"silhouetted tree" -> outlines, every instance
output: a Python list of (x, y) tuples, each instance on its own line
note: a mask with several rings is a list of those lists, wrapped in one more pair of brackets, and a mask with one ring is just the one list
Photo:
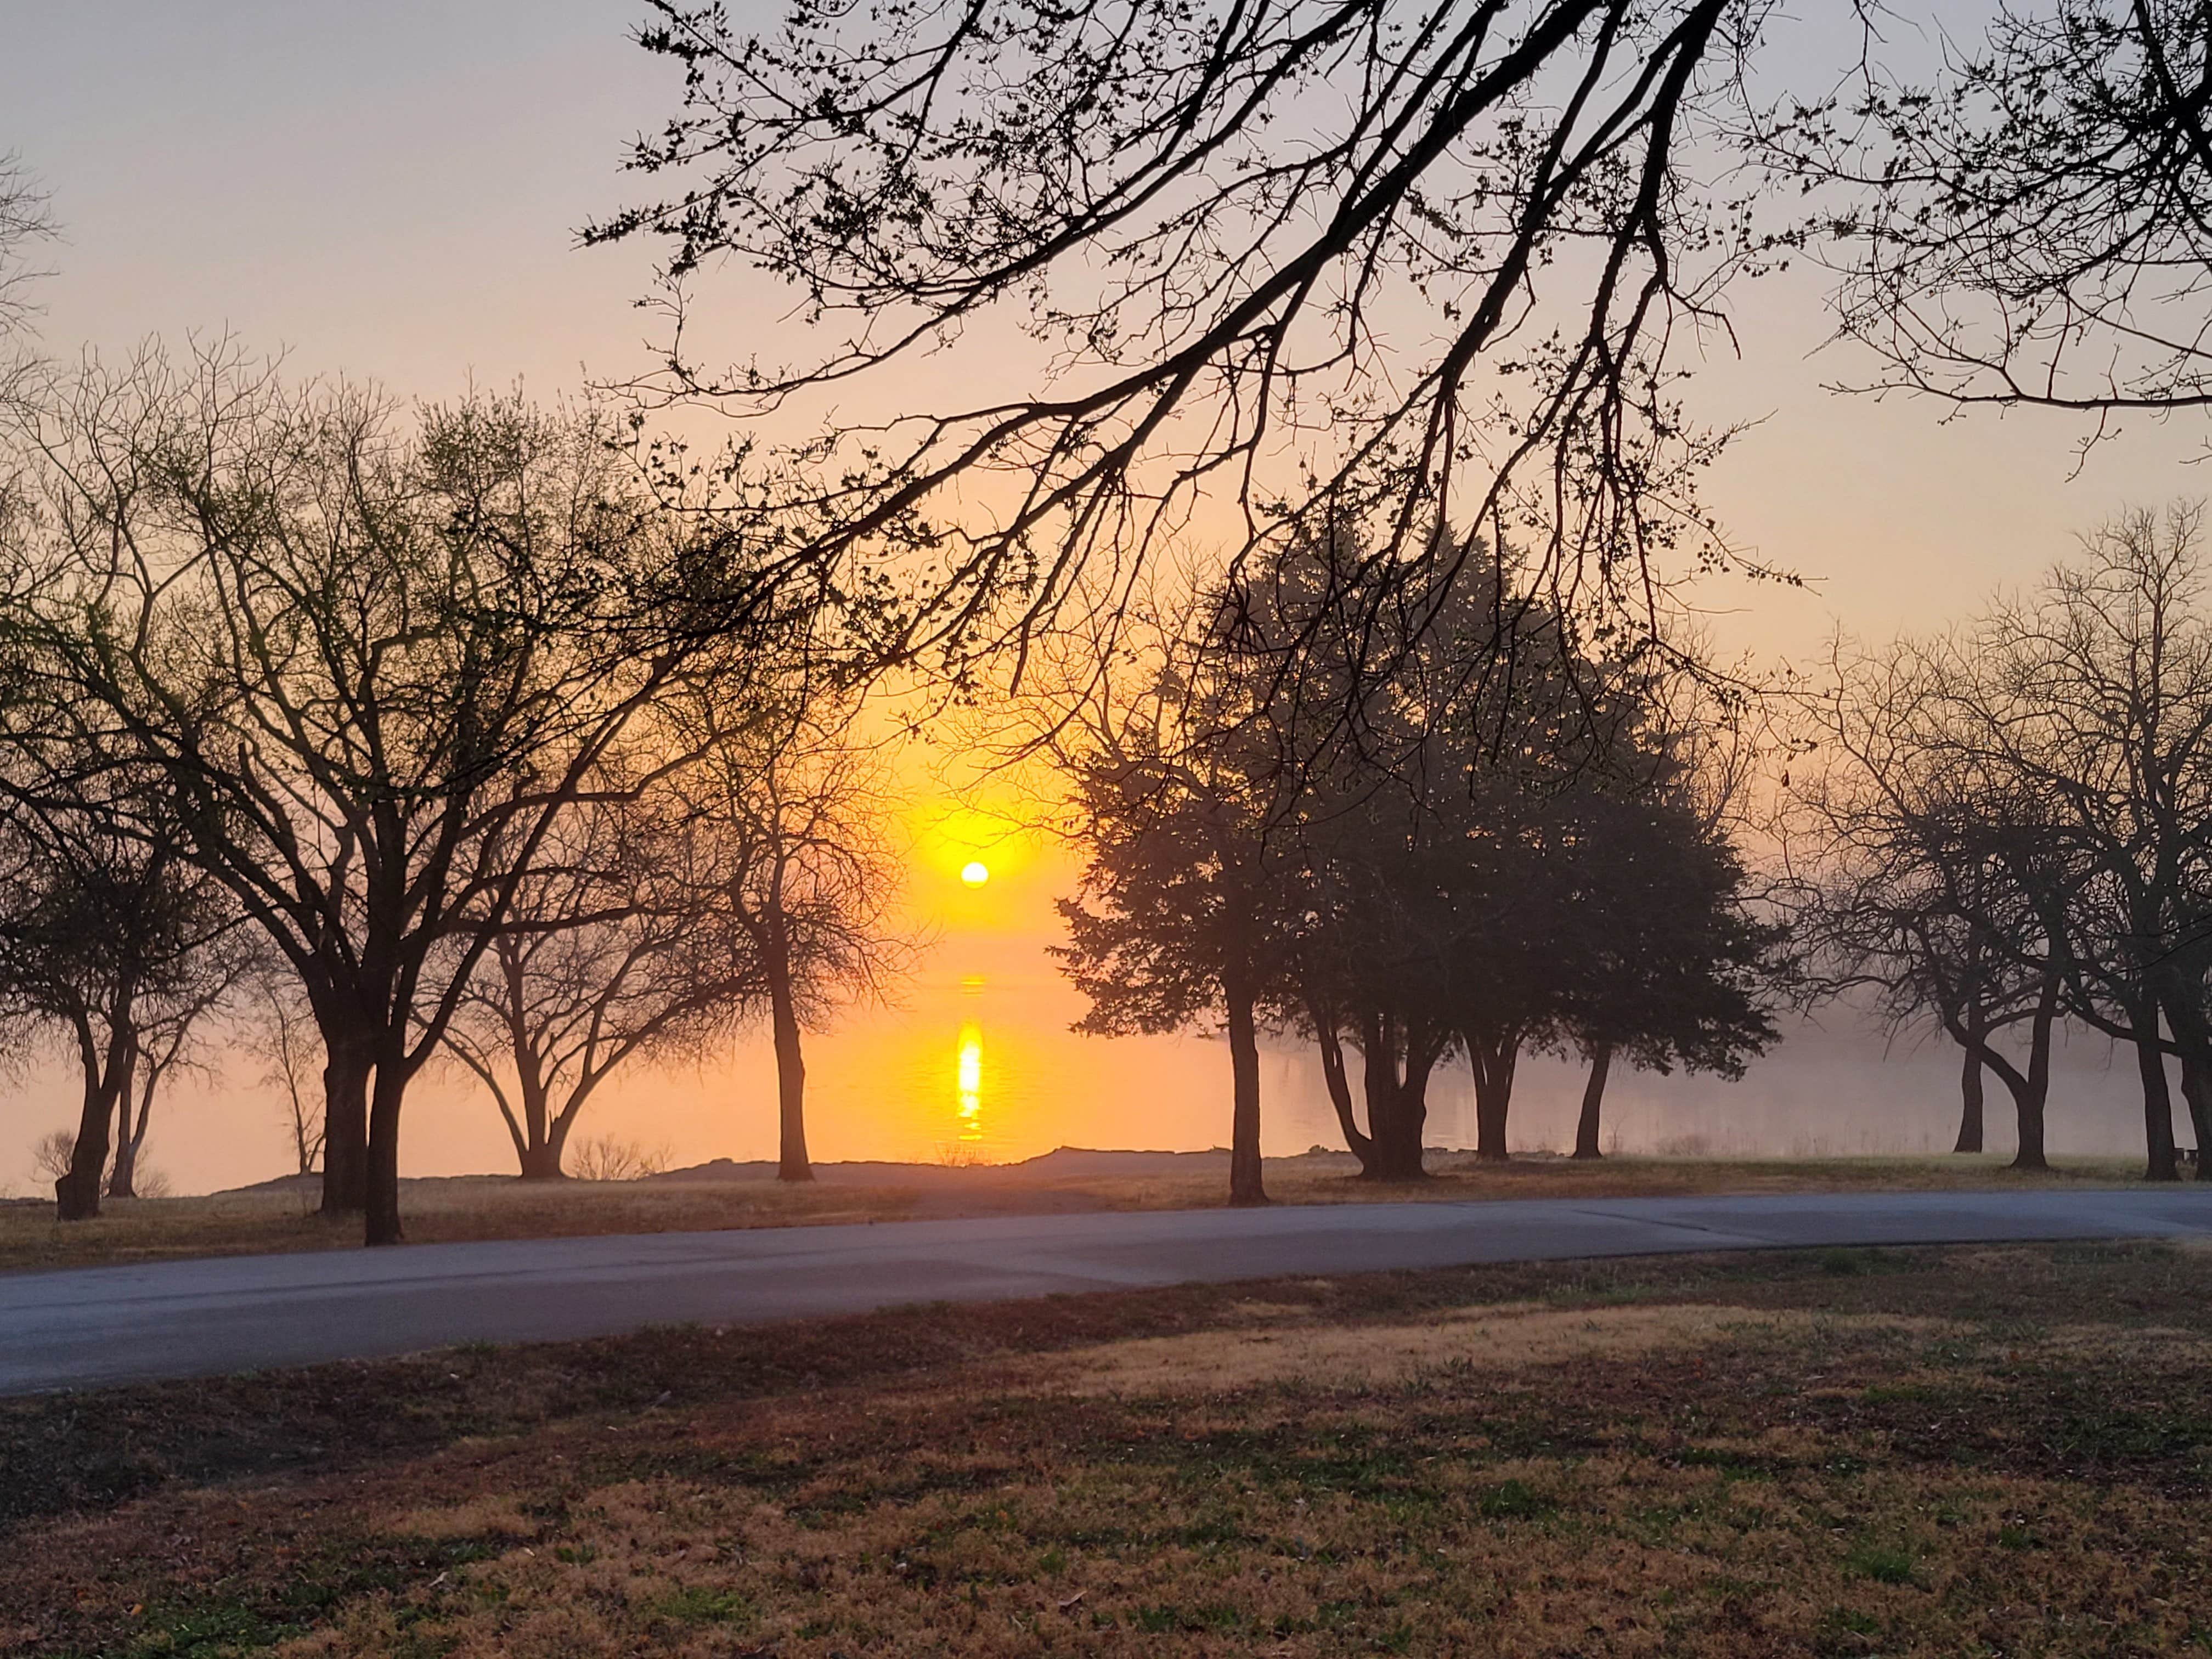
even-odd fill
[[(1893, 1030), (1931, 1024), (1960, 1046), (1965, 1073), (1978, 1089), (1984, 1071), (2000, 1078), (2015, 1103), (2018, 1168), (2043, 1169), (2050, 1057), (2065, 953), (2063, 890), (2073, 878), (2032, 799), (2002, 773), (1973, 763), (1950, 721), (1949, 700), (1972, 697), (1971, 652), (1959, 641), (1941, 639), (1871, 654), (1837, 654), (1835, 679), (1812, 708), (1811, 734), (1785, 780), (1782, 845), (1796, 891), (1793, 919), (1811, 965), (1805, 988), (1812, 998), (1863, 993)], [(2028, 1036), (2025, 1065), (2007, 1057), (1998, 1043), (2023, 1028)], [(1962, 1098), (1961, 1141), (1980, 1139), (1972, 1094)]]
[[(2212, 1033), (2205, 1019), (2212, 935), (2212, 630), (2203, 609), (2196, 508), (2158, 519), (2132, 514), (2087, 538), (2081, 558), (2055, 568), (2029, 597), (2002, 602), (1951, 639), (1901, 646), (1844, 674), (1824, 718), (1843, 768), (1820, 772), (1808, 793), (1833, 846), (1830, 935), (1886, 962), (1898, 1006), (1924, 1008), (1978, 1053), (2023, 1103), (2023, 1156), (2040, 1153), (2040, 1121), (2051, 1022), (2065, 1015), (2135, 1047), (2143, 1087), (2148, 1178), (2173, 1179), (2178, 1171), (2165, 1059), (2178, 1054), (2193, 1118), (2212, 1100)], [(2023, 1075), (1990, 1047), (1989, 1034), (2025, 1022), (2031, 1030), (2029, 1068)]]
[(1589, 793), (1572, 847), (1559, 860), (1572, 873), (1553, 924), (1559, 966), (1557, 1030), (1589, 1059), (1590, 1070), (1578, 1121), (1575, 1156), (1598, 1157), (1603, 1093), (1616, 1056), (1663, 1075), (1677, 1066), (1735, 1079), (1776, 1038), (1770, 1013), (1789, 972), (1784, 928), (1753, 913), (1747, 868), (1724, 832), (1680, 793), (1662, 785), (1637, 795)]
[(1195, 620), (1149, 617), (1123, 636), (1139, 641), (1115, 673), (1089, 678), (1082, 702), (1054, 724), (1051, 745), (1073, 792), (1069, 828), (1087, 857), (1079, 895), (1058, 904), (1070, 938), (1053, 951), (1091, 1007), (1074, 1029), (1101, 1035), (1168, 1032), (1218, 1019), (1229, 1048), (1231, 1077), (1231, 1203), (1267, 1203), (1261, 1152), (1259, 1031), (1270, 1005), (1287, 995), (1298, 891), (1288, 836), (1298, 790), (1279, 730), (1255, 714), (1255, 697), (1265, 695), (1265, 669), (1238, 647), (1244, 617), (1236, 599), (1218, 591), (1200, 599)]
[(1933, 85), (1901, 84), (1871, 74), (1841, 116), (1827, 103), (1784, 125), (1784, 149), (1806, 173), (1845, 187), (1837, 210), (1844, 281), (1838, 300), (1844, 329), (1884, 366), (1880, 385), (1930, 393), (1956, 404), (2040, 407), (2089, 413), (2105, 431), (2118, 413), (2199, 409), (2211, 403), (2212, 212), (2212, 23), (2199, 0), (2051, 0), (2047, 4), (2002, 4), (1984, 45), (1951, 56)]
[[(54, 228), (46, 194), (14, 155), (0, 155), (0, 346), (24, 326), (33, 310), (29, 289), (39, 274), (30, 262), (32, 246), (52, 235)], [(0, 362), (0, 374), (9, 367)]]
[[(229, 993), (244, 963), (235, 938), (239, 920), (225, 893), (179, 855), (173, 821), (151, 842), (113, 833), (95, 812), (65, 809), (13, 814), (0, 833), (9, 867), (0, 904), (0, 1000), (21, 1018), (63, 1033), (82, 1079), (82, 1103), (68, 1169), (55, 1180), (58, 1213), (64, 1222), (98, 1216), (103, 1181), (111, 1197), (134, 1196), (134, 1178), (158, 1083), (184, 1052), (200, 1022)], [(143, 809), (155, 823), (164, 821), (158, 807)]]
[(26, 574), (0, 620), (39, 713), (6, 737), (16, 769), (33, 774), (89, 751), (159, 773), (184, 824), (183, 853), (218, 880), (298, 976), (325, 1049), (325, 1208), (364, 1211), (369, 1243), (398, 1239), (398, 1127), (407, 1084), (433, 1054), (543, 845), (640, 714), (709, 646), (726, 646), (793, 569), (745, 550), (720, 526), (666, 511), (596, 416), (483, 398), (426, 412), (407, 429), (382, 400), (358, 390), (290, 392), (220, 347), (179, 372), (154, 356), (113, 373), (95, 364), (15, 401), (12, 434), (40, 505), (9, 551)]
[[(1732, 1075), (1772, 1036), (1764, 1013), (1776, 935), (1747, 912), (1747, 877), (1711, 811), (1698, 811), (1691, 798), (1692, 730), (1668, 731), (1656, 696), (1680, 663), (1643, 651), (1614, 659), (1574, 643), (1567, 618), (1496, 560), (1474, 576), (1470, 550), (1442, 539), (1419, 561), (1374, 562), (1305, 578), (1302, 590), (1328, 617), (1309, 625), (1292, 684), (1304, 711), (1302, 836), (1314, 907), (1300, 946), (1309, 973), (1304, 1019), (1322, 1038), (1324, 1077), (1362, 1168), (1390, 1179), (1419, 1176), (1427, 1076), (1455, 1045), (1467, 1054), (1476, 1083), (1479, 1154), (1502, 1158), (1517, 1060), (1532, 1045), (1626, 1048), (1641, 1065), (1710, 1066)], [(1369, 1129), (1358, 1133), (1341, 1048), (1346, 1034), (1362, 1050)], [(1309, 559), (1352, 564), (1355, 550), (1341, 540)], [(1594, 1130), (1602, 1080), (1588, 1101)]]
[[(1027, 327), (1054, 355), (1042, 384), (1014, 397), (951, 398), (912, 419), (848, 418), (776, 501), (836, 549), (893, 538), (930, 551), (937, 603), (911, 615), (912, 637), (967, 641), (1013, 612), (1022, 631), (1051, 612), (1087, 567), (1126, 570), (1176, 538), (1201, 491), (1241, 504), (1248, 568), (1330, 525), (1356, 524), (1393, 557), (1421, 548), (1426, 514), (1524, 525), (1532, 563), (1549, 577), (1643, 605), (1651, 564), (1703, 532), (1692, 480), (1715, 446), (1674, 407), (1678, 329), (1714, 318), (1725, 277), (1757, 252), (1741, 217), (1683, 166), (1686, 132), (1733, 94), (1732, 68), (1765, 16), (1745, 0), (1578, 0), (1425, 8), (1406, 0), (1273, 0), (1198, 11), (1173, 0), (907, 5), (866, 11), (798, 0), (775, 27), (690, 0), (656, 0), (640, 43), (683, 70), (682, 106), (634, 147), (629, 163), (662, 191), (586, 229), (587, 242), (649, 238), (665, 249), (667, 373), (644, 390), (765, 416), (835, 386), (840, 406), (975, 323)], [(817, 356), (714, 368), (702, 361), (693, 290), (722, 267), (763, 271), (791, 286), (822, 335)], [(1006, 507), (984, 528), (962, 515), (955, 480), (1006, 474)], [(1430, 320), (1413, 349), (1394, 320), (1408, 310)]]
[(808, 632), (820, 619), (787, 614), (763, 656), (743, 672), (699, 681), (663, 710), (663, 725), (692, 759), (672, 775), (669, 788), (685, 834), (701, 902), (736, 933), (722, 973), (750, 981), (768, 1015), (778, 1083), (779, 1180), (812, 1181), (805, 1117), (805, 1032), (826, 1029), (842, 1004), (884, 994), (909, 966), (918, 939), (894, 914), (901, 873), (890, 836), (892, 790), (881, 747), (863, 736), (860, 699)]
[(280, 1091), (288, 1135), (299, 1176), (320, 1172), (324, 1133), (319, 1082), (323, 1063), (312, 1015), (286, 974), (264, 973), (250, 988), (243, 1033), (246, 1048), (264, 1062), (263, 1081)]
[(617, 788), (580, 807), (542, 845), (444, 1034), (447, 1045), (490, 1091), (509, 1130), (525, 1179), (561, 1177), (564, 1147), (584, 1107), (611, 1073), (629, 1061), (693, 1052), (763, 993), (762, 971), (753, 941), (734, 919), (720, 868), (673, 820), (672, 805), (656, 791), (637, 799)]

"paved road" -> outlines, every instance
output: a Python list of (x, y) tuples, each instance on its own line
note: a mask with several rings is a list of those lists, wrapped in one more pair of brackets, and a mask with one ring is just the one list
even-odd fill
[(471, 1340), (574, 1340), (668, 1322), (751, 1322), (942, 1300), (971, 1301), (1186, 1282), (1570, 1258), (1764, 1248), (2167, 1237), (2212, 1237), (2212, 1190), (2172, 1187), (2104, 1191), (1983, 1192), (1387, 1204), (1024, 1217), (477, 1243), (229, 1258), (0, 1275), (0, 1394), (396, 1354)]

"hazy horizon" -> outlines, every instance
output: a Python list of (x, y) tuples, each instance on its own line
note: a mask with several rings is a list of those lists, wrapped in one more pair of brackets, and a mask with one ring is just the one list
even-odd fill
[[(573, 228), (623, 200), (623, 141), (665, 112), (669, 77), (625, 40), (632, 9), (575, 1), (311, 9), (255, 0), (187, 8), (138, 3), (16, 9), (0, 76), (0, 143), (50, 188), (63, 238), (45, 252), (40, 348), (58, 356), (230, 331), (251, 351), (282, 352), (294, 374), (364, 375), (408, 398), (450, 398), (473, 383), (553, 395), (649, 366), (646, 258), (636, 247), (578, 251)], [(1806, 590), (1720, 578), (1695, 591), (1722, 654), (1802, 663), (1835, 627), (1878, 639), (1903, 626), (1936, 628), (2069, 552), (2075, 534), (2124, 507), (2200, 493), (2183, 434), (2145, 422), (2075, 466), (2078, 427), (2054, 416), (1943, 419), (1933, 406), (1832, 394), (1850, 360), (1826, 352), (1820, 273), (1800, 270), (1750, 286), (1734, 309), (1744, 356), (1716, 359), (1698, 395), (1704, 419), (1756, 422), (1718, 467), (1709, 495), (1734, 541), (1811, 580)], [(1045, 855), (999, 870), (980, 899), (939, 861), (915, 860), (911, 904), (945, 931), (900, 1008), (856, 1012), (811, 1046), (810, 1133), (817, 1157), (1030, 1156), (1056, 1145), (1213, 1146), (1228, 1139), (1226, 1060), (1206, 1038), (1086, 1040), (1065, 1029), (1081, 1005), (1044, 955), (1072, 871)], [(1887, 1061), (1876, 1032), (1796, 1035), (1740, 1083), (1619, 1077), (1607, 1112), (1626, 1147), (1701, 1141), (1716, 1151), (1946, 1149), (1954, 1123), (1956, 1060), (1940, 1046)], [(763, 1041), (691, 1070), (636, 1073), (587, 1111), (578, 1133), (666, 1145), (678, 1163), (772, 1151), (774, 1084)], [(273, 1097), (240, 1061), (219, 1085), (180, 1085), (160, 1109), (148, 1157), (189, 1192), (281, 1174), (288, 1152)], [(407, 1173), (502, 1170), (512, 1158), (494, 1109), (447, 1074), (427, 1079), (405, 1132)], [(2130, 1151), (2132, 1073), (2087, 1066), (2078, 1042), (2051, 1105), (2052, 1151)], [(0, 1179), (27, 1186), (29, 1141), (76, 1115), (75, 1081), (43, 1065), (0, 1097)], [(1310, 1057), (1283, 1049), (1269, 1062), (1263, 1142), (1273, 1152), (1336, 1139)], [(1516, 1144), (1559, 1146), (1570, 1133), (1575, 1081), (1565, 1066), (1532, 1060), (1516, 1102)], [(1434, 1144), (1462, 1145), (1463, 1065), (1437, 1086)], [(972, 1026), (982, 1103), (963, 1120), (960, 1051)], [(1992, 1089), (1991, 1145), (2008, 1145), (2008, 1109)]]

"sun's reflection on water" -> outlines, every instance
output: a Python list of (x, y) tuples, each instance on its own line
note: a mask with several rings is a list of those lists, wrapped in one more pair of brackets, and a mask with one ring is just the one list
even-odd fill
[(963, 1021), (960, 1030), (956, 1070), (958, 1127), (958, 1138), (964, 1142), (982, 1139), (981, 1113), (982, 1038), (981, 1024), (973, 1019)]
[[(983, 1044), (981, 1020), (972, 1016), (963, 1018), (959, 1031), (955, 1065), (957, 1133), (960, 1142), (981, 1142), (984, 1133), (981, 1114), (981, 1103)], [(981, 975), (963, 975), (959, 988), (963, 1001), (973, 1001), (981, 998), (986, 981)]]

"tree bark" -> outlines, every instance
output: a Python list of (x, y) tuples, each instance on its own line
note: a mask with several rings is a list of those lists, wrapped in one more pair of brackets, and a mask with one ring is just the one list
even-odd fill
[(325, 1048), (324, 1166), (321, 1213), (331, 1217), (362, 1214), (368, 1206), (368, 1094), (372, 1067), (369, 1050), (356, 1036), (337, 1042), (327, 1025), (323, 1031)]
[(79, 1020), (76, 1031), (83, 1087), (80, 1119), (70, 1167), (55, 1182), (58, 1218), (63, 1222), (95, 1218), (100, 1212), (100, 1193), (112, 1146), (111, 1132), (119, 1097), (126, 1099), (135, 1044), (112, 1030), (104, 1055), (88, 1024)]
[(365, 1168), (364, 1243), (373, 1247), (404, 1243), (399, 1200), (398, 1170), (399, 1121), (405, 1081), (404, 1064), (396, 1054), (380, 1059), (375, 1068), (374, 1085), (369, 1108)]
[(1377, 1180), (1390, 1180), (1400, 1139), (1397, 1131), (1398, 1075), (1395, 1065), (1395, 1024), (1378, 1010), (1364, 1010), (1360, 1021), (1360, 1039), (1363, 1063), (1363, 1086), (1374, 1161), (1362, 1170), (1364, 1177)]
[(1985, 1042), (1986, 1024), (1983, 1008), (1978, 1001), (1968, 1009), (1967, 1020), (1971, 1040), (1962, 1046), (1961, 1097), (1962, 1103), (1960, 1124), (1954, 1149), (1954, 1153), (1980, 1153), (1984, 1148), (1984, 1070), (1982, 1055)]
[(2212, 1030), (2202, 1011), (2203, 982), (2193, 984), (2176, 975), (2180, 982), (2173, 986), (2166, 1000), (2167, 1024), (2181, 1052), (2181, 1090), (2193, 1130), (2196, 1146), (2196, 1180), (2212, 1180)]
[[(126, 1087), (118, 1091), (116, 1098), (116, 1127), (112, 1161), (107, 1183), (108, 1198), (134, 1198), (138, 1149), (143, 1138), (143, 1108), (134, 1115), (133, 1088)], [(145, 1108), (150, 1108), (151, 1077), (148, 1076)]]
[(550, 1141), (524, 1149), (520, 1159), (521, 1178), (526, 1181), (555, 1181), (567, 1179), (567, 1173), (562, 1166), (562, 1152), (560, 1146)]
[(1251, 986), (1235, 977), (1224, 982), (1227, 1030), (1232, 1069), (1232, 1121), (1230, 1204), (1235, 1206), (1261, 1206), (1269, 1202), (1264, 1189), (1260, 1141), (1261, 1114), (1259, 1055), (1256, 1034), (1255, 1000)]
[(1359, 1162), (1361, 1178), (1375, 1178), (1376, 1146), (1371, 1135), (1362, 1133), (1358, 1125), (1340, 1040), (1334, 1017), (1326, 1015), (1317, 1005), (1309, 1005), (1320, 1048), (1325, 1082), (1346, 1146)]
[(2196, 1180), (2212, 1180), (2212, 1174), (2208, 1174), (2207, 1146), (2212, 1146), (2212, 1061), (2194, 1049), (2184, 1054), (2182, 1071), (2182, 1091), (2196, 1139)]
[(1478, 1140), (1476, 1154), (1483, 1161), (1504, 1161), (1509, 1158), (1506, 1138), (1508, 1115), (1519, 1046), (1518, 1033), (1484, 1037), (1471, 1030), (1464, 1035), (1476, 1088)]
[(1590, 1070), (1583, 1094), (1573, 1157), (1577, 1159), (1597, 1159), (1602, 1156), (1600, 1141), (1601, 1105), (1613, 1052), (1613, 1044), (1601, 1042), (1589, 1048)]
[[(2031, 1027), (2029, 1066), (2024, 1088), (2014, 1091), (2019, 1146), (2012, 1168), (2042, 1170), (2047, 1169), (2045, 1133), (2052, 1037), (2059, 996), (2059, 979), (2056, 974), (2046, 974)], [(1985, 1039), (1977, 1053), (1985, 1063), (1989, 1052)]]
[(556, 1124), (549, 1108), (548, 1091), (534, 1052), (521, 1040), (513, 1044), (524, 1134), (519, 1150), (521, 1176), (524, 1180), (558, 1180), (565, 1177), (562, 1164), (562, 1134), (556, 1133)]
[(767, 933), (764, 969), (769, 988), (773, 1042), (777, 1071), (779, 1108), (779, 1181), (798, 1182), (815, 1179), (806, 1145), (805, 1119), (805, 1063), (790, 964), (789, 941), (780, 919), (772, 917)]
[(2165, 1067), (2165, 1050), (2160, 1037), (2157, 1004), (2146, 999), (2144, 1005), (2132, 1011), (2139, 1074), (2143, 1090), (2147, 1151), (2146, 1179), (2155, 1182), (2179, 1179), (2173, 1132), (2171, 1091)]
[[(1362, 1018), (1364, 1072), (1370, 1130), (1375, 1150), (1373, 1178), (1393, 1182), (1417, 1181), (1425, 1178), (1422, 1142), (1425, 1120), (1425, 1089), (1429, 1064), (1421, 1063), (1413, 1032), (1386, 1011), (1370, 1011)], [(1406, 1048), (1407, 1069), (1401, 1073), (1400, 1061), (1401, 1045)]]

